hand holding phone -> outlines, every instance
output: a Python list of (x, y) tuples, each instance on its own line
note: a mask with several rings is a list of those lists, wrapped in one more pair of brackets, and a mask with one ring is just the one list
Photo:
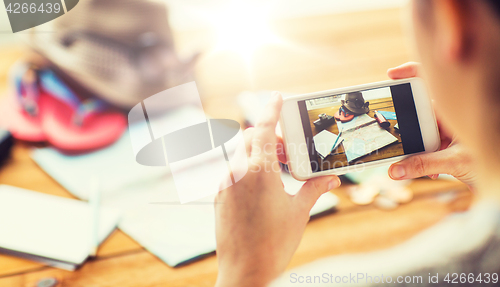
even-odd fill
[[(456, 141), (453, 135), (449, 134), (443, 126), (438, 121), (438, 126), (440, 134), (441, 146), (439, 152), (411, 156), (397, 163), (394, 163), (389, 170), (389, 175), (394, 179), (409, 179), (421, 177), (426, 175), (433, 179), (437, 178), (439, 174), (449, 174), (473, 188), (477, 179), (476, 173), (473, 169), (473, 158), (469, 151), (461, 144)], [(420, 65), (414, 62), (410, 62), (388, 70), (388, 76), (394, 80), (415, 77), (419, 75)]]
[[(267, 105), (255, 127), (247, 129), (244, 133), (249, 166), (247, 174), (237, 183), (224, 190), (220, 191), (216, 198), (215, 211), (216, 226), (217, 258), (219, 262), (219, 273), (216, 286), (265, 286), (284, 271), (299, 244), (309, 218), (310, 210), (322, 194), (340, 185), (340, 179), (335, 176), (328, 176), (312, 179), (303, 184), (299, 192), (293, 196), (285, 192), (281, 177), (281, 171), (278, 161), (279, 157), (276, 146), (279, 142), (274, 131), (278, 121), (282, 103), (281, 97), (277, 92)], [(273, 257), (268, 253), (272, 249)]]

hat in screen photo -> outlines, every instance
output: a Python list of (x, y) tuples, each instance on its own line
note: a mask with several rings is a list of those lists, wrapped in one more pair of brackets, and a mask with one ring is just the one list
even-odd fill
[(347, 109), (353, 113), (356, 114), (364, 114), (368, 112), (369, 112), (369, 102), (365, 101), (361, 92), (354, 92), (346, 94), (345, 99), (346, 100), (342, 100), (342, 105)]

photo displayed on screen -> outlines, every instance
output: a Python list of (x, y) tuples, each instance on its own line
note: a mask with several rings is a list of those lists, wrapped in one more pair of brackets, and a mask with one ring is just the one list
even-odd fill
[(402, 84), (394, 86), (385, 87), (350, 93), (320, 97), (299, 102), (299, 108), (310, 156), (312, 170), (316, 172), (384, 159), (424, 151), (423, 143), (410, 84)]

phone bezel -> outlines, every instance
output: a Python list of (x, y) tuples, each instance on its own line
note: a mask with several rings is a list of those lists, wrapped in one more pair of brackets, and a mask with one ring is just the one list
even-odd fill
[(420, 153), (425, 153), (437, 151), (440, 146), (440, 138), (436, 119), (431, 100), (427, 94), (425, 85), (420, 78), (409, 78), (401, 80), (392, 80), (349, 87), (329, 90), (295, 96), (288, 97), (284, 99), (280, 120), (280, 125), (283, 135), (290, 173), (295, 178), (299, 180), (305, 180), (316, 177), (333, 174), (337, 175), (364, 170), (364, 169), (388, 164), (402, 160), (410, 155), (405, 155), (339, 168), (313, 173), (311, 167), (309, 155), (306, 148), (304, 152), (293, 152), (290, 147), (290, 143), (296, 143), (296, 148), (307, 147), (299, 110), (297, 102), (318, 97), (348, 93), (408, 83), (410, 83), (425, 150)]

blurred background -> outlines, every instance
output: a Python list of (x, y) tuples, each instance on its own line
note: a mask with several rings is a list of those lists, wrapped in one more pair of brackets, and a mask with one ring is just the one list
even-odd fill
[[(75, 272), (51, 268), (49, 263), (3, 252), (0, 256), (0, 286), (213, 286), (217, 275), (213, 215), (213, 203), (197, 205), (179, 205), (168, 172), (162, 168), (141, 166), (135, 162), (127, 132), (127, 114), (130, 108), (151, 95), (180, 84), (195, 81), (203, 104), (203, 111), (211, 117), (237, 120), (244, 127), (252, 124), (273, 89), (291, 95), (387, 80), (386, 69), (412, 60), (411, 41), (406, 32), (408, 0), (85, 0), (66, 14), (48, 23), (13, 34), (6, 11), (0, 8), (0, 127), (10, 131), (16, 139), (5, 140), (0, 133), (0, 155), (6, 158), (0, 168), (0, 184), (23, 188), (38, 193), (92, 203), (91, 180), (97, 175), (101, 177), (102, 207), (119, 209), (121, 216), (118, 227), (100, 246), (96, 254)], [(326, 215), (309, 223), (304, 237), (290, 265), (294, 267), (327, 256), (376, 250), (397, 244), (435, 223), (453, 211), (466, 209), (472, 199), (467, 187), (454, 181), (422, 179), (394, 184), (389, 181), (386, 168), (343, 178), (344, 184), (317, 203), (313, 215)], [(282, 176), (287, 192), (296, 191), (302, 185), (284, 172)], [(171, 110), (190, 104), (191, 98), (172, 103)], [(28, 210), (17, 217), (27, 218), (41, 216)], [(56, 231), (61, 229), (56, 220), (45, 224)], [(20, 225), (10, 232), (25, 231), (30, 227)], [(0, 251), (4, 243), (0, 225)]]
[[(363, 0), (344, 1), (338, 0), (251, 1), (243, 0), (238, 1), (220, 0), (207, 1), (195, 0), (164, 0), (167, 6), (175, 49), (181, 59), (188, 59), (199, 52), (193, 72), (207, 112), (215, 116), (237, 119), (242, 113), (234, 108), (235, 98), (241, 91), (277, 90), (294, 94), (316, 91), (386, 79), (385, 69), (410, 60), (409, 51), (401, 23), (402, 14), (398, 11), (407, 4), (407, 0), (381, 0), (377, 1)], [(6, 86), (5, 73), (14, 60), (23, 53), (24, 46), (20, 36), (11, 33), (6, 11), (0, 11), (0, 28), (2, 32), (0, 42), (2, 50), (1, 83), (2, 91)], [(372, 10), (381, 10), (373, 15)]]

